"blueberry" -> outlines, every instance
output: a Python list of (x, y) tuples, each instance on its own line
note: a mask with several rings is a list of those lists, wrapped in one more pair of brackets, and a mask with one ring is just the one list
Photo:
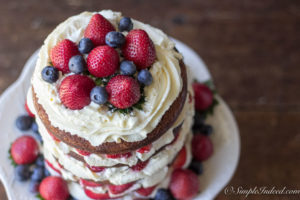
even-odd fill
[(43, 144), (43, 141), (41, 136), (38, 132), (38, 134), (36, 134), (35, 138), (41, 143)]
[(77, 199), (71, 196), (70, 196), (68, 200), (77, 200)]
[(103, 104), (107, 102), (108, 96), (107, 92), (105, 88), (100, 86), (97, 86), (93, 88), (90, 94), (90, 96), (91, 100), (97, 104)]
[(36, 165), (40, 167), (44, 167), (44, 157), (41, 155), (40, 155), (35, 162)]
[(30, 181), (29, 187), (29, 191), (33, 193), (34, 194), (38, 193), (39, 192), (39, 188), (40, 182), (38, 181)]
[(120, 21), (119, 24), (118, 29), (119, 27), (119, 31), (123, 32), (124, 31), (128, 31), (128, 32), (133, 29), (133, 24), (131, 18), (127, 17), (123, 17)]
[(25, 181), (29, 179), (31, 174), (30, 167), (29, 165), (17, 165), (15, 168), (15, 176), (18, 181)]
[(51, 176), (50, 172), (48, 171), (46, 167), (44, 169), (44, 173), (45, 177), (50, 176)]
[(82, 38), (79, 43), (78, 45), (78, 49), (80, 53), (85, 54), (89, 53), (93, 48), (94, 46), (92, 42), (89, 38)]
[(155, 200), (174, 200), (174, 198), (170, 192), (169, 190), (165, 189), (159, 189), (156, 194), (155, 196)]
[(203, 124), (205, 125), (201, 126), (200, 130), (199, 130), (201, 134), (205, 135), (209, 135), (212, 134), (213, 130), (212, 126), (207, 124)]
[(17, 118), (15, 124), (16, 122), (16, 127), (21, 130), (24, 131), (29, 130), (31, 128), (33, 121), (34, 121), (32, 117), (26, 115), (22, 115)]
[(153, 78), (151, 74), (148, 70), (144, 69), (142, 70), (138, 73), (138, 77), (137, 78), (139, 82), (147, 86), (151, 84), (153, 80)]
[(39, 132), (37, 123), (34, 121), (33, 122), (31, 126), (31, 129), (33, 132), (38, 134)]
[(79, 74), (85, 71), (86, 69), (86, 63), (83, 57), (81, 56), (83, 55), (76, 55), (72, 57), (71, 57), (68, 64), (70, 71), (76, 74)]
[(125, 60), (121, 62), (120, 66), (120, 70), (122, 75), (131, 75), (135, 74), (136, 70), (136, 65), (131, 61)]
[(44, 173), (44, 168), (42, 167), (37, 166), (36, 169), (35, 167), (31, 176), (31, 180), (36, 181), (41, 181), (44, 177), (45, 176)]
[(58, 69), (55, 68), (51, 66), (46, 66), (42, 71), (42, 79), (47, 82), (52, 83), (53, 83), (57, 81), (59, 77), (59, 73)]
[(108, 33), (107, 32), (105, 39), (106, 44), (114, 48), (121, 47), (122, 47), (122, 46), (125, 42), (125, 36), (120, 32), (112, 31)]
[(202, 163), (197, 161), (193, 160), (190, 165), (189, 168), (191, 170), (197, 174), (199, 175), (203, 173), (203, 167)]

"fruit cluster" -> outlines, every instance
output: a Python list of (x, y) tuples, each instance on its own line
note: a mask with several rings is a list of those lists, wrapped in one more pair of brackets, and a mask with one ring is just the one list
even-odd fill
[[(78, 45), (68, 39), (62, 40), (51, 49), (50, 56), (52, 66), (46, 66), (42, 71), (42, 76), (43, 80), (49, 83), (55, 83), (59, 78), (59, 71), (66, 75), (59, 86), (59, 96), (63, 105), (72, 110), (79, 110), (93, 102), (100, 105), (104, 104), (108, 106), (110, 110), (131, 111), (133, 107), (141, 109), (141, 105), (144, 101), (143, 89), (152, 83), (153, 78), (148, 69), (156, 60), (156, 53), (154, 45), (151, 39), (145, 31), (140, 29), (133, 29), (133, 24), (130, 18), (124, 17), (120, 20), (117, 32), (113, 25), (100, 14), (94, 14), (91, 19), (84, 33), (84, 38), (81, 39)], [(126, 36), (122, 32), (129, 32)]]

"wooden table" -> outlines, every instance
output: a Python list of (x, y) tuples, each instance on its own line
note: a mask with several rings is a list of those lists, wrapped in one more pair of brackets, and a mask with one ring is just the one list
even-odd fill
[[(7, 1), (1, 0), (0, 16), (0, 93), (17, 79), (26, 60), (42, 43), (45, 38), (57, 24), (69, 17), (86, 10), (99, 10), (108, 8), (122, 11), (127, 15), (158, 27), (170, 35), (186, 43), (196, 50), (208, 66), (213, 76), (218, 90), (233, 110), (239, 124), (242, 146), (240, 163), (234, 177), (228, 185), (245, 189), (256, 186), (261, 186), (294, 189), (300, 189), (300, 96), (300, 1), (282, 0), (250, 0), (246, 1), (232, 0), (223, 1), (215, 0), (188, 0), (182, 1), (176, 0), (154, 1), (131, 0), (114, 1), (104, 0), (82, 1), (78, 0), (54, 1), (39, 1), (35, 0), (17, 1)], [(271, 199), (275, 197), (283, 199), (299, 199), (300, 196), (251, 195), (247, 199)], [(216, 199), (244, 199), (244, 195), (226, 195), (222, 191)], [(5, 193), (1, 186), (0, 193), (0, 200), (6, 200)]]

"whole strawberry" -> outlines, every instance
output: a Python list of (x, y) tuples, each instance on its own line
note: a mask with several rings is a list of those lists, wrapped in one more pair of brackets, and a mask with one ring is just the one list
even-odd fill
[(92, 89), (95, 85), (94, 81), (90, 78), (86, 76), (82, 75), (70, 75), (63, 79), (59, 88), (59, 96), (62, 103), (68, 108), (72, 110), (77, 110), (81, 109), (85, 106), (89, 105), (91, 101), (90, 97), (90, 93)]
[(30, 164), (34, 162), (37, 159), (39, 151), (39, 147), (36, 141), (33, 137), (29, 136), (22, 136), (20, 137), (14, 141), (11, 147), (11, 151), (10, 152), (13, 159), (17, 164), (21, 165), (26, 164)]
[(96, 48), (93, 49), (89, 54), (87, 58), (87, 64), (89, 72), (93, 75), (97, 77), (106, 77), (111, 75), (115, 73), (119, 65), (119, 56), (116, 50), (113, 48), (109, 46), (105, 45), (106, 46), (100, 46)]
[(50, 56), (53, 66), (64, 73), (68, 73), (69, 71), (69, 67), (68, 65), (70, 58), (74, 56), (74, 55), (78, 55), (79, 53), (78, 49), (75, 43), (67, 39), (64, 39), (51, 49)]
[(195, 134), (192, 141), (192, 153), (194, 158), (198, 161), (203, 161), (208, 159), (213, 153), (213, 145), (209, 137), (201, 134)]
[(122, 75), (118, 75), (114, 77), (108, 82), (108, 83), (106, 87), (107, 92), (109, 96), (108, 101), (113, 105), (118, 108), (123, 109), (130, 107), (139, 101), (141, 95), (140, 91), (140, 87), (137, 81), (133, 78), (128, 76)]
[(195, 109), (199, 111), (203, 111), (207, 109), (212, 105), (213, 99), (213, 94), (211, 90), (206, 85), (199, 83), (193, 83), (192, 87), (193, 87), (195, 98)]
[(84, 33), (84, 37), (87, 38), (88, 38), (93, 41), (94, 46), (104, 45), (105, 43), (105, 37), (108, 32), (115, 31), (115, 29), (111, 23), (105, 18), (100, 14), (94, 14), (91, 19)]
[(135, 29), (131, 31), (130, 31), (126, 37), (126, 41), (125, 44), (122, 49), (123, 54), (126, 60), (128, 60), (132, 61), (137, 65), (138, 69), (143, 69), (148, 67), (152, 65), (154, 62), (156, 58), (156, 53), (154, 45), (152, 41), (148, 35), (144, 30), (139, 29)]
[(67, 184), (61, 177), (53, 176), (48, 176), (42, 181), (39, 187), (39, 191), (42, 197), (46, 200), (67, 200), (69, 196), (69, 193)]

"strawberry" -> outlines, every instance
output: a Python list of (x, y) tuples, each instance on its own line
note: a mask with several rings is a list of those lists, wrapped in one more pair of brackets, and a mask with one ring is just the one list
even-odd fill
[(120, 154), (107, 154), (106, 157), (109, 158), (115, 159), (118, 158), (128, 158), (132, 156), (132, 153), (130, 152), (126, 153)]
[(85, 156), (89, 156), (91, 153), (83, 150), (77, 149), (75, 150), (81, 155)]
[(12, 144), (10, 152), (14, 161), (18, 164), (30, 164), (34, 162), (37, 159), (39, 151), (39, 148), (38, 144), (34, 138), (30, 136), (22, 136), (18, 138), (12, 143)]
[(90, 166), (87, 164), (85, 165), (92, 171), (98, 173), (96, 172), (101, 172), (106, 169), (104, 168), (106, 167), (102, 167), (98, 166), (99, 167), (95, 166)]
[(115, 29), (111, 23), (105, 18), (100, 14), (94, 14), (90, 20), (88, 25), (86, 29), (85, 28), (84, 36), (85, 38), (89, 38), (93, 42), (94, 46), (104, 45), (105, 43), (105, 37), (108, 32), (115, 31)]
[(83, 179), (80, 178), (80, 182), (79, 180), (80, 185), (84, 186), (93, 187), (98, 187), (103, 186), (103, 184), (97, 183), (93, 181), (90, 181)]
[(99, 200), (106, 199), (110, 199), (110, 197), (107, 191), (107, 193), (95, 193), (92, 191), (86, 188), (84, 188), (84, 191), (87, 196), (92, 199)]
[(83, 108), (84, 106), (89, 105), (91, 101), (90, 97), (90, 93), (92, 89), (95, 85), (94, 81), (90, 78), (86, 76), (82, 75), (70, 75), (63, 79), (59, 88), (59, 96), (63, 105), (72, 110), (79, 110)]
[(140, 189), (136, 190), (137, 193), (143, 196), (149, 196), (151, 193), (152, 195), (152, 193), (156, 187), (156, 185), (151, 187), (145, 188), (141, 187)]
[(143, 162), (139, 162), (135, 165), (130, 168), (134, 171), (140, 171), (144, 169), (147, 165), (149, 161), (150, 160), (147, 160)]
[(69, 196), (68, 186), (66, 182), (60, 177), (54, 176), (48, 176), (42, 181), (39, 187), (39, 191), (42, 197), (46, 200), (67, 200)]
[(50, 56), (53, 66), (64, 73), (66, 73), (70, 72), (68, 64), (71, 57), (75, 56), (73, 55), (78, 55), (79, 53), (78, 49), (75, 43), (67, 39), (64, 39), (57, 44), (51, 49)]
[(111, 194), (119, 194), (124, 192), (131, 187), (134, 183), (126, 183), (128, 184), (118, 185), (109, 185), (108, 187)]
[(61, 174), (60, 170), (54, 167), (54, 165), (47, 160), (45, 158), (45, 161), (48, 167), (49, 167), (56, 172), (61, 175)]
[(173, 163), (173, 165), (172, 165), (174, 169), (182, 168), (183, 167), (185, 163), (187, 158), (187, 154), (185, 146), (184, 145), (182, 149), (181, 149)]
[(35, 116), (30, 110), (28, 106), (27, 101), (25, 103), (25, 107), (24, 105), (26, 112), (27, 110), (27, 112), (29, 116), (34, 118)]
[(119, 56), (116, 50), (113, 48), (109, 46), (105, 45), (106, 46), (100, 46), (96, 48), (93, 49), (89, 54), (87, 58), (87, 67), (89, 72), (93, 75), (97, 77), (106, 77), (111, 75), (115, 73), (119, 66)]
[(47, 131), (50, 136), (51, 136), (54, 141), (59, 142), (61, 141), (53, 135), (48, 129)]
[(173, 173), (171, 177), (171, 181), (169, 187), (171, 191), (171, 192), (175, 198), (180, 200), (191, 199), (198, 193), (199, 189), (199, 180), (197, 175), (193, 172), (189, 170), (178, 169), (173, 172)]
[(152, 65), (154, 62), (156, 58), (156, 54), (155, 47), (152, 41), (148, 35), (144, 30), (139, 29), (135, 29), (131, 31), (130, 31), (126, 37), (126, 41), (122, 49), (123, 54), (126, 60), (129, 60), (134, 62), (140, 70), (148, 67)]
[(200, 83), (193, 83), (192, 87), (193, 87), (195, 97), (195, 109), (198, 111), (203, 111), (209, 108), (213, 101), (213, 94), (211, 90), (205, 85)]
[(152, 144), (148, 144), (150, 145), (147, 145), (137, 150), (137, 152), (142, 153), (140, 154), (147, 153), (151, 150), (152, 146)]
[(201, 134), (195, 134), (192, 141), (192, 153), (194, 158), (198, 161), (202, 161), (206, 160), (212, 155), (213, 151), (213, 145), (209, 137), (206, 136)]
[(118, 108), (123, 109), (130, 107), (139, 101), (141, 95), (140, 91), (140, 87), (137, 81), (133, 78), (128, 76), (122, 75), (118, 75), (114, 77), (108, 82), (108, 83), (106, 87), (107, 92), (109, 96), (108, 101), (113, 105)]

